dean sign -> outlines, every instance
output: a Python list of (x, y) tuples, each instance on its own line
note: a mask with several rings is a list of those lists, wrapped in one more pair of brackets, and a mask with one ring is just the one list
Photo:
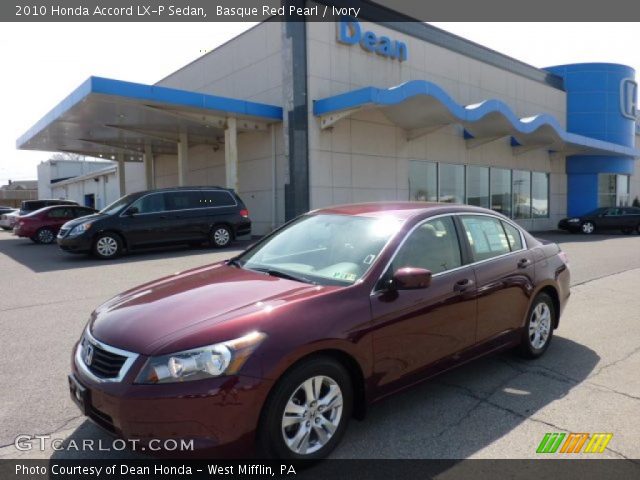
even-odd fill
[(360, 22), (356, 19), (352, 17), (343, 17), (338, 23), (338, 29), (337, 36), (339, 42), (348, 45), (360, 44), (360, 47), (366, 51), (377, 54), (381, 56), (397, 60), (401, 62), (407, 60), (408, 56), (408, 50), (407, 46), (404, 42), (393, 40), (386, 36), (379, 36), (371, 31), (363, 31)]

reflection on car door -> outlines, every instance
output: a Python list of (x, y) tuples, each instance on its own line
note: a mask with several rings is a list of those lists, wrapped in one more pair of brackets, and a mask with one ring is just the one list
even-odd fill
[[(166, 192), (149, 194), (142, 197), (131, 205), (121, 216), (121, 223), (126, 236), (127, 241), (130, 246), (141, 246), (168, 243), (171, 241), (171, 223), (166, 211)], [(137, 213), (130, 215), (131, 208), (137, 208)]]
[(507, 222), (491, 216), (475, 215), (465, 215), (460, 217), (460, 223), (464, 231), (472, 259), (475, 264), (475, 275), (477, 283), (478, 303), (477, 342), (484, 342), (497, 337), (503, 334), (508, 335), (515, 332), (521, 327), (529, 306), (529, 296), (534, 287), (534, 255), (526, 249), (518, 230)]
[[(445, 216), (426, 221), (415, 228), (398, 250), (376, 291), (371, 295), (371, 304), (374, 327), (373, 342), (375, 376), (378, 382), (377, 388), (393, 390), (395, 381), (411, 381), (413, 375), (420, 375), (425, 368), (472, 345), (475, 340), (476, 318), (475, 280), (473, 266), (464, 267), (457, 230), (452, 217)], [(382, 284), (391, 278), (395, 270), (407, 266), (425, 268), (433, 273), (431, 285), (425, 289), (390, 291), (382, 289)]]

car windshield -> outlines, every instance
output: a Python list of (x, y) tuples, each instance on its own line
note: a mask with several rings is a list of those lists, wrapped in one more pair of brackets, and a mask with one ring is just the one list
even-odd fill
[(401, 226), (401, 221), (391, 217), (367, 217), (330, 214), (306, 215), (295, 221), (276, 234), (239, 257), (233, 263), (240, 267), (303, 282), (325, 285), (350, 285), (358, 281), (371, 267), (386, 244)]
[(99, 211), (100, 214), (112, 215), (118, 213), (121, 209), (129, 204), (132, 200), (132, 195), (127, 195), (122, 197), (106, 207)]

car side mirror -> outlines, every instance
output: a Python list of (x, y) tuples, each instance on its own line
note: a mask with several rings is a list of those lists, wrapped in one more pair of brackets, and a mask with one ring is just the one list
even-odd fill
[(133, 216), (139, 213), (139, 209), (137, 207), (133, 206), (134, 207), (130, 207), (126, 210), (125, 215), (129, 216)]
[(404, 267), (395, 271), (393, 275), (393, 284), (397, 290), (404, 290), (423, 289), (429, 287), (432, 277), (432, 272), (429, 270), (421, 268), (409, 267)]

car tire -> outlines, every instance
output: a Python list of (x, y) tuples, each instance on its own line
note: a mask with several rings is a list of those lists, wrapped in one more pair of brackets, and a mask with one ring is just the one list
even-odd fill
[(526, 321), (519, 350), (521, 356), (531, 359), (537, 358), (543, 355), (550, 345), (553, 335), (554, 325), (556, 325), (556, 317), (557, 313), (552, 299), (547, 293), (540, 293), (535, 298), (528, 312)]
[(595, 228), (596, 228), (594, 223), (590, 221), (586, 221), (582, 223), (581, 228), (581, 232), (585, 234), (592, 234), (595, 232)]
[[(352, 412), (354, 395), (350, 375), (340, 363), (330, 357), (318, 356), (309, 359), (291, 369), (278, 381), (264, 406), (258, 434), (259, 446), (262, 454), (270, 458), (294, 460), (318, 460), (324, 458), (337, 446), (345, 432)], [(311, 398), (307, 399), (307, 392), (311, 393)]]
[(106, 260), (116, 258), (122, 254), (123, 244), (119, 235), (114, 233), (102, 233), (97, 236), (93, 244), (92, 252), (95, 257)]
[(10, 227), (3, 227), (5, 226), (1, 227), (3, 230), (8, 231), (12, 230), (12, 228)]
[(216, 225), (211, 229), (210, 234), (210, 244), (215, 248), (222, 248), (227, 247), (231, 243), (232, 239), (232, 233), (229, 227), (225, 225)]
[(38, 230), (34, 236), (36, 243), (41, 244), (52, 244), (55, 240), (55, 234), (53, 230), (47, 227), (43, 227)]

